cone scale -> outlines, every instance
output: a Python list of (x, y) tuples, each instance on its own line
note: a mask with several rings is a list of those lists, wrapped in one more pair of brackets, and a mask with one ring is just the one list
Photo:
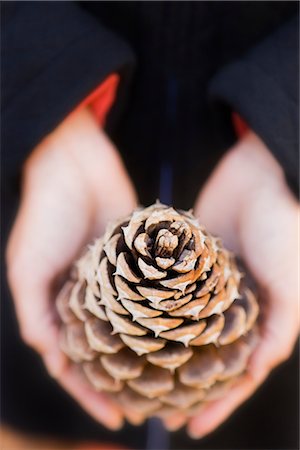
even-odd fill
[(247, 368), (247, 363), (255, 345), (257, 334), (255, 324), (258, 313), (258, 302), (251, 290), (245, 286), (232, 254), (225, 249), (219, 239), (212, 236), (204, 229), (190, 212), (175, 209), (162, 204), (157, 203), (147, 208), (135, 210), (129, 217), (108, 226), (105, 235), (94, 242), (76, 264), (72, 276), (64, 285), (57, 298), (56, 304), (61, 321), (61, 347), (73, 362), (78, 365), (87, 381), (95, 390), (108, 392), (120, 405), (129, 421), (137, 425), (152, 416), (165, 417), (178, 411), (191, 415), (204, 403), (223, 396), (230, 387)]

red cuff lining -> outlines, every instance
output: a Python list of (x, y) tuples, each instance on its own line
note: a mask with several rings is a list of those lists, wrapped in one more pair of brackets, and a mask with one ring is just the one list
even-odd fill
[[(114, 102), (116, 97), (116, 93), (117, 89), (120, 79), (119, 75), (115, 74), (111, 74), (90, 94), (80, 103), (76, 109), (77, 110), (87, 106), (90, 106), (96, 117), (101, 126), (105, 125), (107, 115), (112, 106)], [(242, 137), (246, 133), (249, 128), (246, 123), (237, 112), (232, 112), (232, 119), (233, 125), (238, 138)]]
[(232, 120), (233, 124), (237, 137), (241, 138), (248, 130), (249, 128), (246, 122), (242, 119), (238, 113), (234, 112), (232, 114)]
[(119, 82), (120, 78), (118, 74), (111, 74), (90, 94), (79, 104), (75, 110), (77, 110), (87, 106), (90, 106), (96, 117), (100, 125), (103, 126), (105, 125), (107, 115), (113, 104), (115, 100), (116, 96), (117, 89)]

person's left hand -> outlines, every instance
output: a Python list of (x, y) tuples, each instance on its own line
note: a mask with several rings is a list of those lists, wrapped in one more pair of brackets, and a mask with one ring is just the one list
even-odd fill
[[(195, 208), (195, 214), (210, 232), (221, 237), (226, 247), (232, 250), (242, 258), (258, 286), (260, 294), (260, 341), (250, 361), (248, 370), (241, 380), (232, 388), (224, 398), (204, 405), (198, 415), (188, 420), (188, 430), (192, 437), (199, 438), (213, 431), (242, 403), (250, 396), (265, 379), (273, 368), (287, 359), (291, 355), (299, 330), (298, 293), (297, 282), (298, 252), (297, 229), (299, 206), (287, 185), (281, 168), (260, 139), (250, 131), (235, 147), (228, 151), (216, 168), (198, 197)], [(186, 422), (187, 418), (183, 415), (177, 414), (166, 420), (166, 426), (170, 429), (176, 429)]]

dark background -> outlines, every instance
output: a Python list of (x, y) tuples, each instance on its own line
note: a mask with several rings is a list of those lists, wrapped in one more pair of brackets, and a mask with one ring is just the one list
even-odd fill
[[(3, 62), (2, 73), (2, 254), (3, 262), (6, 241), (19, 201), (20, 174), (23, 162), (34, 146), (61, 122), (65, 116), (111, 72), (118, 71), (122, 79), (116, 103), (110, 115), (107, 130), (118, 146), (136, 186), (142, 203), (150, 204), (157, 198), (182, 208), (190, 208), (198, 191), (221, 156), (237, 140), (231, 121), (231, 111), (237, 111), (245, 118), (249, 126), (261, 136), (283, 167), (288, 181), (294, 192), (298, 192), (298, 56), (298, 29), (297, 19), (298, 2), (76, 2), (1, 2), (5, 10), (1, 17), (3, 30), (2, 49)], [(89, 418), (79, 407), (46, 373), (38, 356), (23, 344), (19, 336), (12, 301), (5, 281), (5, 264), (2, 264), (1, 356), (1, 398), (3, 423), (24, 431), (78, 439), (118, 442), (129, 447), (141, 449), (146, 447), (147, 425), (136, 428), (129, 426), (117, 433), (111, 433)], [(275, 370), (257, 393), (214, 433), (200, 441), (190, 440), (183, 430), (172, 434), (170, 444), (173, 449), (278, 449), (290, 450), (298, 448), (299, 400), (299, 355), (296, 349), (290, 360)], [(290, 144), (282, 147), (281, 138)]]

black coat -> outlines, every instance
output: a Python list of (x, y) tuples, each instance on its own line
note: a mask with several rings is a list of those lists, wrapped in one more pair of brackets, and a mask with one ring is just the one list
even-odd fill
[[(147, 2), (8, 2), (2, 2), (2, 132), (3, 228), (5, 237), (11, 225), (19, 199), (18, 182), (23, 161), (37, 143), (52, 130), (94, 89), (112, 72), (119, 72), (121, 79), (116, 100), (108, 118), (107, 131), (118, 146), (136, 186), (141, 202), (148, 204), (157, 198), (184, 208), (191, 207), (199, 189), (220, 157), (236, 140), (231, 117), (232, 111), (239, 113), (253, 130), (260, 135), (282, 166), (291, 189), (296, 193), (298, 189), (297, 157), (298, 153), (298, 2), (185, 1)], [(2, 339), (3, 346), (2, 381), (2, 414), (5, 422), (25, 429), (82, 438), (104, 437), (144, 448), (144, 427), (130, 436), (127, 432), (111, 434), (88, 418), (46, 374), (37, 356), (21, 343), (4, 278)], [(219, 430), (202, 442), (203, 448), (253, 448), (291, 449), (297, 447), (297, 360), (295, 356), (276, 371), (260, 391)], [(172, 443), (174, 448), (200, 448), (179, 433)]]

